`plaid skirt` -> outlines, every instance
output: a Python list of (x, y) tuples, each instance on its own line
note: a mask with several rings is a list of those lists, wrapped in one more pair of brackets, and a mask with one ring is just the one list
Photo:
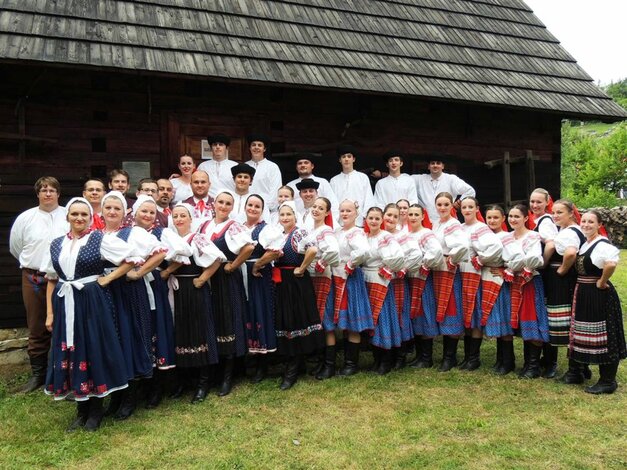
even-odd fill
[(500, 337), (513, 335), (514, 333), (511, 322), (511, 304), (510, 283), (504, 282), (500, 288), (498, 294), (486, 320), (484, 332), (489, 337)]
[(525, 340), (549, 342), (549, 334), (548, 317), (544, 297), (543, 283), (540, 276), (534, 276), (532, 280), (523, 285), (521, 295), (521, 301), (519, 317), (519, 330), (518, 334)]
[(402, 342), (401, 337), (401, 330), (399, 320), (399, 315), (396, 306), (393, 290), (388, 288), (376, 323), (374, 329), (374, 333), (371, 339), (371, 345), (388, 350), (394, 347), (400, 347)]
[[(444, 298), (437, 298), (438, 306), (438, 312), (436, 318), (438, 322), (441, 335), (454, 336), (463, 335), (465, 331), (462, 306), (462, 279), (458, 270), (453, 277), (452, 287), (448, 299)], [(434, 287), (437, 296), (437, 290), (438, 278), (443, 272), (448, 278), (448, 273), (440, 271), (434, 271)], [(441, 305), (446, 305), (443, 318), (439, 320), (440, 311)]]
[(325, 319), (324, 326), (326, 331), (332, 331), (328, 328), (332, 325), (340, 329), (355, 332), (360, 332), (374, 329), (374, 325), (371, 308), (363, 272), (359, 266), (345, 281), (344, 289), (342, 291), (342, 298), (338, 299), (338, 293), (339, 289), (335, 281), (341, 278), (333, 277), (336, 292), (337, 318), (328, 323), (328, 316), (325, 315)]
[(412, 319), (412, 323), (415, 336), (435, 337), (441, 334), (436, 318), (437, 307), (436, 303), (435, 294), (433, 288), (433, 275), (431, 272), (427, 277), (424, 289), (422, 293), (421, 306), (422, 306), (421, 310), (416, 318)]

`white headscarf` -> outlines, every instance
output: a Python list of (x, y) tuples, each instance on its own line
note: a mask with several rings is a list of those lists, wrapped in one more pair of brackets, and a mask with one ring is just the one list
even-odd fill
[(125, 215), (128, 209), (126, 199), (123, 194), (119, 191), (115, 190), (113, 190), (105, 194), (105, 195), (102, 200), (102, 204), (104, 207), (104, 201), (109, 198), (114, 198), (118, 199), (121, 203), (123, 207), (123, 211)]
[(91, 205), (88, 200), (82, 197), (74, 197), (69, 200), (69, 201), (65, 207), (66, 209), (66, 213), (69, 214), (69, 210), (72, 204), (77, 203), (77, 202), (85, 204), (88, 208), (90, 217), (89, 218), (89, 225), (90, 227), (93, 222), (93, 209)]
[(156, 209), (157, 204), (155, 200), (150, 196), (144, 194), (140, 194), (137, 199), (133, 205), (132, 210), (132, 216), (135, 217), (137, 211), (141, 205), (147, 202), (154, 204)]

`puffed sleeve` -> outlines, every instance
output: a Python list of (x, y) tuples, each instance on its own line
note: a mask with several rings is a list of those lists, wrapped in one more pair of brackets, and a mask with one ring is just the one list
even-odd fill
[(536, 232), (529, 232), (524, 242), (524, 267), (530, 270), (534, 270), (542, 267), (544, 263), (543, 258), (543, 254), (540, 235)]
[(54, 280), (58, 279), (58, 275), (55, 270), (52, 263), (51, 252), (49, 248), (43, 255), (42, 262), (41, 267), (40, 265), (39, 271), (45, 273), (47, 279)]
[(418, 238), (410, 234), (405, 234), (398, 240), (404, 254), (404, 268), (411, 272), (415, 272), (419, 270), (422, 265), (423, 257), (423, 253)]
[(182, 237), (170, 230), (165, 230), (162, 232), (161, 239), (162, 243), (167, 247), (168, 252), (166, 257), (166, 261), (183, 263), (187, 265), (190, 264), (189, 258), (194, 253), (191, 247)]
[(249, 232), (238, 222), (232, 222), (225, 234), (225, 240), (229, 250), (236, 255), (240, 252), (241, 248), (249, 244), (257, 244), (252, 239)]
[(503, 247), (502, 255), (504, 266), (513, 272), (517, 272), (523, 269), (525, 265), (525, 257), (521, 247), (516, 241), (512, 233), (507, 233), (500, 239)]
[(379, 245), (378, 247), (383, 264), (392, 271), (397, 272), (404, 268), (404, 254), (401, 247), (394, 237), (390, 234), (386, 233), (383, 238), (379, 241)]
[(136, 255), (146, 259), (153, 255), (167, 250), (167, 248), (164, 244), (160, 242), (158, 238), (141, 227), (133, 227), (129, 236), (128, 241), (135, 251)]
[(554, 240), (558, 233), (557, 227), (553, 221), (550, 216), (543, 216), (539, 222), (538, 221), (537, 230), (541, 237), (543, 242), (545, 243), (548, 241)]
[(425, 229), (427, 233), (421, 236), (420, 243), (423, 254), (423, 263), (428, 269), (433, 269), (442, 264), (444, 258), (442, 248), (435, 235), (431, 230)]
[(124, 262), (136, 264), (141, 264), (144, 262), (144, 258), (140, 256), (133, 246), (118, 237), (114, 234), (108, 234), (103, 236), (100, 249), (102, 258), (109, 261), (115, 265), (118, 266)]
[(619, 262), (619, 249), (614, 246), (610, 243), (599, 242), (592, 248), (592, 252), (590, 253), (590, 257), (593, 264), (600, 269), (603, 269), (606, 262)]
[(258, 238), (258, 242), (264, 249), (272, 251), (279, 251), (283, 248), (285, 241), (285, 236), (281, 227), (268, 224), (259, 232)]
[(315, 238), (310, 237), (306, 229), (296, 228), (292, 235), (292, 242), (295, 250), (300, 254), (305, 254), (308, 248), (316, 246), (315, 242)]
[(316, 245), (318, 248), (317, 259), (327, 266), (335, 266), (339, 265), (340, 260), (339, 245), (332, 228), (326, 227), (316, 235)]
[(204, 268), (211, 266), (216, 261), (225, 262), (227, 260), (223, 253), (219, 250), (211, 240), (203, 234), (197, 233), (192, 240), (191, 244), (194, 260), (197, 265)]
[(367, 258), (370, 247), (365, 233), (360, 229), (355, 229), (346, 235), (346, 240), (350, 248), (350, 253), (349, 264), (354, 267), (361, 265)]
[(574, 247), (578, 251), (581, 244), (580, 239), (577, 234), (576, 229), (567, 228), (560, 231), (555, 238), (554, 241), (556, 251), (559, 255), (563, 255), (567, 248)]
[(467, 261), (469, 251), (470, 241), (468, 236), (464, 231), (458, 221), (445, 228), (444, 233), (444, 240), (449, 250), (449, 255), (453, 264), (458, 264), (463, 261)]
[(477, 254), (480, 262), (484, 265), (492, 265), (496, 266), (500, 263), (503, 247), (501, 242), (497, 236), (487, 225), (481, 224), (481, 227), (475, 231), (471, 237), (471, 241), (473, 248)]

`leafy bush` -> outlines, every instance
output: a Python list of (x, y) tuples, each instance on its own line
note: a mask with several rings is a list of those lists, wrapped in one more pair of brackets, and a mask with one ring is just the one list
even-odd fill
[(572, 200), (580, 207), (592, 207), (599, 206), (612, 207), (625, 202), (617, 197), (620, 189), (627, 188), (627, 122), (619, 123), (605, 134), (598, 136), (585, 132), (585, 128), (575, 127), (567, 121), (562, 127), (562, 195)]

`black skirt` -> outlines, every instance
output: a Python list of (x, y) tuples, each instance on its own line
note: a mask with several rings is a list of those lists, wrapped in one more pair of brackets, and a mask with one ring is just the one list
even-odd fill
[(246, 341), (244, 320), (246, 311), (246, 300), (242, 274), (240, 268), (228, 274), (224, 270), (224, 262), (211, 278), (212, 298), (218, 352), (219, 356), (234, 357), (239, 357), (246, 354)]
[(275, 304), (276, 308), (275, 325), (278, 348), (278, 352), (287, 356), (306, 355), (325, 347), (325, 335), (316, 304), (316, 300), (311, 279), (307, 272), (301, 277), (295, 276), (292, 269), (281, 269), (281, 282), (276, 283), (275, 292), (276, 297)]

